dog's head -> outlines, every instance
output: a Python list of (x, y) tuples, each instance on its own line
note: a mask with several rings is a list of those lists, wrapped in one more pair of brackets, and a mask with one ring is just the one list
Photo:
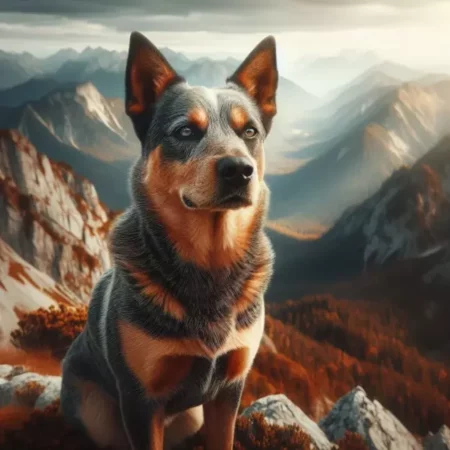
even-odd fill
[(264, 173), (264, 159), (263, 142), (270, 129), (272, 119), (276, 112), (275, 96), (278, 82), (275, 45), (273, 37), (266, 38), (253, 50), (222, 88), (191, 87), (176, 72), (157, 48), (142, 35), (136, 32), (131, 35), (126, 74), (126, 111), (133, 122), (136, 133), (142, 143), (144, 167), (144, 183), (153, 203), (177, 203), (189, 211), (219, 211), (244, 208), (255, 204), (258, 200)]

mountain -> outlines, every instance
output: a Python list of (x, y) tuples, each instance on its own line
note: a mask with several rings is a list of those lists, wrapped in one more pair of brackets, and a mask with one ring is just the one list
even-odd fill
[(40, 75), (43, 73), (40, 60), (29, 53), (26, 52), (22, 53), (9, 53), (0, 50), (0, 65), (2, 69), (0, 72), (0, 89), (6, 89), (26, 81), (32, 77)]
[(37, 101), (49, 93), (61, 87), (62, 84), (50, 78), (31, 78), (24, 82), (8, 89), (0, 90), (0, 106), (5, 107), (17, 107), (29, 102)]
[[(335, 112), (344, 106), (358, 99), (362, 99), (365, 97), (373, 97), (373, 92), (378, 92), (385, 88), (397, 87), (402, 84), (401, 80), (393, 77), (382, 71), (378, 65), (369, 69), (333, 93), (333, 95), (330, 100), (326, 103), (327, 108), (331, 107), (331, 111)], [(370, 98), (366, 99), (367, 102)]]
[(387, 179), (376, 193), (362, 203), (346, 211), (343, 215), (322, 239), (329, 245), (334, 242), (347, 247), (352, 256), (355, 270), (388, 267), (395, 263), (414, 261), (420, 276), (425, 282), (435, 285), (450, 286), (450, 275), (448, 269), (450, 262), (450, 137), (446, 137), (436, 146), (421, 158), (410, 168), (404, 167), (398, 170)]
[(443, 82), (429, 87), (423, 87), (409, 83), (387, 93), (354, 117), (353, 121), (345, 128), (338, 127), (338, 119), (342, 114), (336, 114), (336, 126), (324, 134), (324, 143), (304, 149), (300, 153), (318, 151), (319, 155), (307, 164), (292, 173), (267, 177), (272, 191), (271, 219), (289, 221), (293, 226), (304, 221), (330, 226), (345, 209), (369, 197), (394, 170), (404, 165), (411, 165), (441, 139), (446, 132), (450, 118), (450, 83)]
[(382, 61), (376, 53), (372, 52), (361, 53), (359, 52), (341, 52), (339, 55), (305, 60), (301, 59), (294, 64), (288, 75), (290, 78), (310, 92), (316, 95), (321, 96), (347, 83), (371, 67)]
[(49, 56), (43, 60), (43, 64), (45, 67), (47, 73), (51, 73), (56, 71), (65, 63), (70, 60), (76, 59), (80, 55), (77, 51), (71, 48), (64, 48), (59, 50), (55, 53)]
[(303, 149), (297, 153), (303, 158), (317, 157), (321, 152), (320, 144), (326, 143), (321, 149), (327, 150), (329, 138), (335, 139), (335, 135), (349, 128), (356, 122), (360, 121), (370, 111), (370, 107), (388, 93), (392, 92), (402, 84), (399, 80), (390, 77), (381, 72), (370, 69), (341, 88), (336, 90), (316, 109), (303, 113), (300, 118), (294, 125), (297, 132), (303, 134), (303, 139), (296, 141), (300, 143)]
[(130, 120), (124, 113), (123, 101), (116, 99), (106, 100), (90, 82), (80, 85), (74, 85), (51, 92), (35, 102), (31, 102), (17, 108), (7, 109), (0, 117), (0, 127), (17, 129), (50, 158), (69, 164), (75, 171), (93, 182), (103, 200), (112, 208), (124, 208), (129, 202), (127, 179), (130, 166), (140, 153), (140, 145), (134, 133)]
[[(17, 107), (32, 102), (44, 103), (54, 90), (53, 97), (59, 91), (64, 91), (64, 97), (75, 85), (92, 83), (104, 98), (124, 99), (124, 87), (125, 53), (110, 52), (100, 48), (95, 49), (87, 48), (82, 53), (67, 61), (54, 73), (45, 75), (45, 77), (34, 78), (12, 88), (0, 91), (0, 107)], [(278, 113), (266, 144), (268, 169), (275, 173), (286, 169), (291, 170), (297, 166), (283, 155), (298, 148), (293, 140), (292, 126), (302, 111), (317, 106), (318, 99), (286, 78), (280, 77), (278, 95)], [(191, 85), (224, 86), (226, 78), (238, 67), (239, 61), (229, 57), (223, 61), (204, 58), (192, 61), (182, 54), (164, 48), (162, 50), (174, 67), (183, 74)], [(17, 112), (5, 111), (2, 115), (6, 118), (0, 122), (1, 126), (20, 128), (17, 121), (5, 120), (8, 116), (17, 117)], [(135, 150), (140, 146), (132, 133), (127, 133), (126, 142), (130, 144), (130, 152), (136, 155)], [(131, 130), (129, 120), (123, 113), (120, 123), (124, 129)], [(111, 154), (121, 153), (122, 149), (116, 152), (118, 143), (114, 142)], [(61, 140), (64, 144), (73, 145), (70, 138)], [(35, 141), (39, 148), (44, 148), (39, 141)], [(58, 120), (63, 121), (63, 115), (58, 115)], [(80, 148), (85, 149), (86, 145), (81, 143)], [(48, 119), (40, 120), (40, 122), (47, 123)], [(127, 154), (122, 154), (123, 158), (127, 160)], [(71, 125), (66, 131), (71, 132)], [(29, 136), (23, 127), (22, 131)], [(69, 123), (74, 119), (68, 118)]]
[(105, 236), (114, 215), (100, 202), (93, 184), (77, 175), (66, 165), (54, 162), (40, 152), (24, 137), (16, 130), (3, 130), (0, 134), (0, 233), (2, 240), (22, 258), (72, 292), (80, 299), (86, 301), (89, 297), (93, 286), (100, 276), (111, 264)]
[(5, 124), (11, 128), (19, 128), (28, 138), (27, 130), (33, 128), (32, 122), (39, 122), (49, 129), (58, 141), (92, 155), (101, 160), (110, 161), (134, 158), (138, 153), (139, 144), (135, 136), (128, 136), (116, 117), (112, 112), (108, 102), (99, 92), (92, 83), (86, 83), (56, 90), (51, 92), (36, 102), (31, 102), (13, 112), (11, 116), (16, 118), (15, 122)]
[(414, 81), (425, 74), (419, 70), (413, 69), (404, 65), (396, 63), (389, 61), (384, 61), (376, 65), (371, 68), (374, 72), (380, 72), (391, 78), (400, 80), (404, 82)]

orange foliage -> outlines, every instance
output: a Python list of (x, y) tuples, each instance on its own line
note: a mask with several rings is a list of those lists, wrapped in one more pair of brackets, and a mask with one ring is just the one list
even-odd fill
[(366, 450), (368, 449), (367, 445), (364, 440), (359, 434), (347, 431), (344, 437), (336, 443), (338, 446), (338, 450)]
[[(383, 405), (394, 413), (412, 432), (423, 435), (430, 431), (436, 431), (443, 423), (450, 425), (450, 388), (449, 369), (446, 365), (426, 358), (420, 353), (406, 324), (406, 319), (402, 311), (379, 303), (339, 300), (323, 295), (303, 299), (297, 302), (290, 301), (280, 305), (269, 305), (268, 312), (284, 322), (267, 317), (266, 332), (280, 352), (300, 364), (309, 374), (322, 394), (335, 401), (356, 385), (361, 385), (371, 397), (377, 398)], [(309, 405), (298, 404), (303, 408)]]
[[(42, 411), (37, 410), (33, 411), (27, 408), (6, 408), (0, 411), (0, 420), (3, 426), (0, 430), (0, 445), (3, 450), (80, 450), (98, 450), (96, 446), (81, 432), (70, 427), (59, 413), (59, 404), (56, 402)], [(293, 426), (282, 427), (275, 425), (269, 425), (261, 414), (255, 414), (248, 418), (242, 417), (237, 418), (234, 448), (236, 450), (309, 450), (311, 446), (311, 439), (299, 427)], [(339, 450), (368, 450), (355, 436), (344, 438), (339, 445)], [(202, 436), (198, 435), (182, 446), (182, 450), (204, 450)]]
[(65, 450), (99, 450), (87, 438), (84, 434), (70, 427), (59, 413), (59, 405), (57, 402), (42, 411), (16, 408), (12, 409), (8, 408), (7, 414), (2, 414), (2, 410), (0, 410), (0, 419), (2, 426), (0, 429), (0, 448), (3, 450), (54, 450), (58, 449)]
[(28, 313), (24, 313), (18, 324), (19, 328), (11, 333), (11, 343), (18, 348), (30, 351), (42, 350), (46, 351), (50, 351), (53, 356), (57, 358), (62, 358), (70, 345), (76, 337), (80, 334), (84, 327), (87, 319), (87, 306), (69, 307), (62, 304), (58, 307), (51, 306), (48, 310), (41, 308), (36, 311)]

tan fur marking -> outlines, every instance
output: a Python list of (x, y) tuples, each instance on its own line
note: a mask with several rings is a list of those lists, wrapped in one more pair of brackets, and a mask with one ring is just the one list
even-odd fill
[(255, 181), (253, 189), (254, 204), (245, 208), (216, 212), (201, 209), (189, 210), (182, 203), (179, 191), (184, 189), (189, 198), (198, 205), (206, 207), (211, 201), (214, 196), (216, 183), (215, 168), (217, 157), (203, 158), (199, 160), (192, 160), (185, 163), (161, 161), (160, 146), (150, 153), (143, 182), (154, 208), (157, 212), (167, 231), (169, 238), (183, 260), (191, 261), (204, 269), (228, 267), (243, 257), (248, 247), (258, 213), (257, 196), (259, 192), (259, 182)]
[(149, 450), (162, 450), (164, 446), (164, 419), (165, 417), (163, 408), (154, 413), (151, 418), (151, 422), (149, 428)]
[[(212, 358), (215, 353), (199, 340), (191, 339), (176, 339), (162, 338), (158, 339), (151, 336), (143, 330), (125, 321), (119, 321), (119, 329), (124, 357), (127, 364), (146, 390), (151, 395), (156, 395), (165, 393), (172, 388), (186, 376), (190, 368), (189, 357), (199, 356)], [(167, 376), (169, 370), (173, 370), (178, 367), (177, 363), (181, 364), (182, 372), (179, 377), (170, 375), (168, 383), (164, 383), (160, 376)], [(163, 390), (156, 392), (159, 389)]]
[(194, 357), (185, 355), (167, 356), (160, 359), (156, 364), (154, 375), (147, 387), (148, 392), (156, 395), (168, 393), (180, 383), (189, 373), (192, 367), (194, 361)]
[[(120, 320), (118, 325), (122, 346), (122, 350), (126, 363), (149, 394), (154, 395), (155, 386), (161, 386), (165, 389), (169, 388), (160, 379), (161, 366), (166, 374), (168, 370), (174, 370), (174, 365), (181, 362), (186, 376), (188, 371), (189, 362), (187, 357), (202, 357), (213, 359), (231, 351), (245, 347), (249, 349), (248, 360), (250, 364), (256, 354), (263, 333), (264, 323), (264, 310), (259, 319), (250, 327), (240, 331), (235, 330), (231, 331), (223, 346), (216, 350), (212, 350), (201, 341), (196, 339), (155, 338), (151, 336), (142, 329), (130, 323)], [(185, 359), (174, 359), (167, 363), (167, 357), (181, 357)], [(174, 387), (173, 385), (177, 380), (171, 379), (170, 388)]]
[(203, 405), (205, 425), (204, 429), (205, 441), (205, 448), (209, 450), (232, 450), (234, 441), (235, 423), (237, 414), (237, 410), (230, 405), (230, 400), (223, 393), (219, 393), (219, 395), (213, 400)]
[(251, 361), (249, 361), (249, 348), (240, 348), (242, 349), (235, 350), (229, 353), (227, 362), (226, 377), (229, 381), (233, 381), (238, 378), (244, 375), (250, 367)]
[(159, 306), (167, 314), (180, 321), (184, 320), (186, 313), (184, 308), (177, 299), (176, 299), (171, 295), (161, 286), (155, 282), (146, 274), (137, 270), (130, 263), (122, 262), (123, 266), (129, 271), (132, 277), (136, 280), (138, 285), (142, 288), (142, 294), (150, 298), (150, 300)]
[(230, 119), (231, 127), (235, 130), (242, 130), (245, 125), (246, 125), (248, 121), (248, 117), (247, 112), (242, 108), (237, 106), (233, 106), (230, 112)]
[(99, 447), (122, 448), (126, 443), (126, 437), (122, 430), (120, 418), (115, 412), (119, 412), (115, 400), (106, 393), (97, 385), (92, 382), (79, 380), (75, 383), (80, 390), (81, 398), (79, 415), (81, 420), (86, 428), (88, 433), (91, 438)]
[(209, 124), (208, 117), (206, 111), (202, 108), (195, 108), (190, 111), (188, 116), (188, 120), (199, 128), (200, 129), (205, 131), (208, 126), (208, 122)]

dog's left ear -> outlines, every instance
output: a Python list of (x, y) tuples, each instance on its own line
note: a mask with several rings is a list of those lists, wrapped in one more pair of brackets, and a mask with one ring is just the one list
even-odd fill
[(183, 80), (172, 67), (160, 51), (144, 36), (141, 33), (133, 32), (130, 37), (129, 50), (126, 71), (125, 88), (126, 86), (126, 112), (133, 122), (136, 133), (142, 144), (149, 126), (154, 105), (166, 89), (170, 85)]
[(238, 68), (232, 76), (227, 79), (227, 82), (232, 82), (245, 89), (248, 95), (254, 99), (261, 112), (265, 129), (269, 131), (272, 119), (276, 112), (276, 92), (278, 84), (278, 74), (276, 56), (276, 46), (274, 36), (268, 36), (257, 45)]

